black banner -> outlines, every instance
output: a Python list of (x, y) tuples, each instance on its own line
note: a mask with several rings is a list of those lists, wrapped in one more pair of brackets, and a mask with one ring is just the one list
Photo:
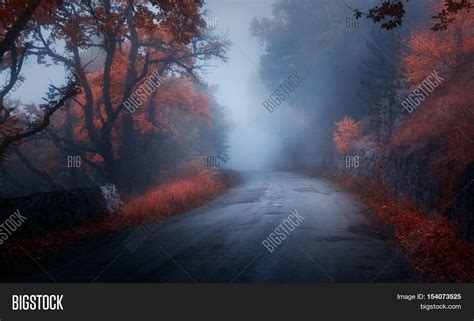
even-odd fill
[(229, 319), (250, 320), (270, 320), (274, 319), (289, 320), (309, 319), (318, 320), (435, 320), (470, 321), (474, 320), (474, 286), (469, 284), (292, 284), (220, 285), (204, 284), (200, 285), (178, 284), (2, 284), (0, 288), (0, 321), (33, 320), (157, 320), (208, 319), (225, 320)]

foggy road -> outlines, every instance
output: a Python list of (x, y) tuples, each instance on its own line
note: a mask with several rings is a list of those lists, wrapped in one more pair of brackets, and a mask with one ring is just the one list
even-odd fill
[[(296, 173), (278, 172), (245, 172), (241, 174), (241, 184), (205, 206), (149, 226), (154, 231), (143, 238), (141, 246), (132, 252), (124, 246), (127, 238), (135, 229), (127, 229), (77, 247), (43, 265), (44, 271), (38, 267), (34, 275), (2, 281), (43, 282), (127, 282), (358, 282), (414, 282), (419, 281), (398, 250), (369, 224), (360, 205), (345, 192), (324, 181)], [(273, 252), (269, 252), (262, 243), (294, 209), (305, 218)]]

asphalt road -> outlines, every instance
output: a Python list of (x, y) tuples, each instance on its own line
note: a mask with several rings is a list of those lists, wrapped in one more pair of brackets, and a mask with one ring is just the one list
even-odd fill
[[(76, 247), (40, 266), (30, 275), (5, 279), (1, 281), (20, 282), (225, 282), (363, 282), (416, 282), (420, 281), (401, 253), (370, 224), (360, 204), (345, 192), (327, 182), (296, 173), (280, 172), (243, 172), (241, 176), (241, 184), (205, 206), (145, 227), (129, 229), (111, 234)], [(285, 234), (286, 238), (272, 253), (261, 244), (294, 210), (305, 219), (293, 230)]]

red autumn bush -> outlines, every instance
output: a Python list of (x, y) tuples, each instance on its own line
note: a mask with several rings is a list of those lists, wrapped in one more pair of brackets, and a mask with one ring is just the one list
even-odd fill
[(178, 180), (153, 189), (141, 196), (135, 198), (129, 201), (125, 204), (124, 211), (126, 216), (136, 216), (151, 215), (163, 217), (167, 216), (199, 206), (214, 198), (223, 192), (228, 188), (228, 184), (220, 179), (217, 172), (210, 170), (203, 170), (195, 176)]
[(337, 149), (339, 153), (344, 154), (347, 152), (351, 143), (358, 134), (358, 124), (351, 118), (346, 116), (341, 120), (335, 123), (336, 129), (333, 135), (333, 139), (335, 143)]

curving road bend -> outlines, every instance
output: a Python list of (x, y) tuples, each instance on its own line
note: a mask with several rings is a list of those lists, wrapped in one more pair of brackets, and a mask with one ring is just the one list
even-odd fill
[[(210, 203), (187, 213), (142, 228), (120, 231), (76, 247), (44, 264), (32, 275), (3, 279), (9, 282), (204, 282), (325, 282), (419, 282), (420, 278), (406, 262), (400, 252), (369, 223), (364, 214), (362, 206), (345, 192), (324, 181), (300, 174), (287, 172), (242, 172), (241, 184)], [(272, 253), (261, 244), (295, 209), (304, 219)]]

